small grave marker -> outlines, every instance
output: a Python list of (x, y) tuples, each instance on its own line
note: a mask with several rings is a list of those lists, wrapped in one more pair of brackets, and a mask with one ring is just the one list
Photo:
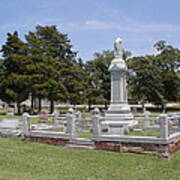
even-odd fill
[(48, 120), (48, 112), (45, 110), (41, 110), (38, 114), (40, 115), (39, 122), (40, 123), (46, 123)]

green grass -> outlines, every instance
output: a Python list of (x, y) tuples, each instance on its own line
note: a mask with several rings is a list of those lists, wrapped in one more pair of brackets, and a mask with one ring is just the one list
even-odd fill
[(131, 131), (127, 134), (130, 135), (144, 136), (159, 136), (160, 135), (160, 131), (158, 130), (145, 130), (143, 131)]
[[(130, 135), (143, 136), (159, 136), (160, 135), (160, 131), (158, 130), (145, 130), (143, 131), (131, 131), (126, 135)], [(90, 132), (80, 132), (79, 135), (79, 137), (84, 138), (91, 138), (92, 137), (92, 133)], [(109, 133), (104, 133), (106, 135)]]
[(70, 180), (145, 180), (176, 180), (180, 179), (180, 152), (177, 152), (175, 156), (169, 162), (165, 160), (154, 157), (152, 157), (134, 154), (127, 154), (120, 153), (101, 151), (92, 151), (72, 150), (61, 147), (54, 146), (43, 144), (26, 142), (19, 139), (6, 139), (0, 138), (0, 180)]
[(4, 109), (0, 109), (0, 115), (6, 115), (6, 110)]
[[(143, 131), (130, 131), (127, 135), (142, 136), (160, 136), (160, 131), (158, 130), (145, 130)], [(79, 135), (79, 137), (84, 138), (92, 138), (93, 134), (90, 132), (80, 132)], [(108, 135), (108, 133), (106, 132), (104, 133), (102, 134), (104, 135)], [(169, 134), (171, 134), (174, 132), (170, 131), (169, 130)]]
[(92, 133), (88, 132), (80, 132), (79, 135), (80, 138), (90, 138), (94, 135)]
[(176, 104), (178, 105), (168, 106), (169, 107), (176, 108), (180, 108), (180, 104)]
[[(32, 124), (38, 124), (40, 119), (39, 117), (32, 117), (34, 118), (30, 118), (31, 125)], [(46, 124), (52, 124), (53, 122), (53, 120), (52, 119), (48, 119), (46, 122)]]
[(0, 121), (4, 119), (20, 119), (22, 117), (20, 116), (15, 116), (17, 115), (13, 116), (1, 115), (0, 117)]

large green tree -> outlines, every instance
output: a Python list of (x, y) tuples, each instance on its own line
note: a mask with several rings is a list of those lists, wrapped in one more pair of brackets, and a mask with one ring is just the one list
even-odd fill
[(158, 52), (158, 54), (156, 57), (156, 66), (158, 66), (160, 73), (161, 79), (164, 89), (164, 96), (167, 100), (168, 101), (178, 101), (180, 98), (180, 78), (178, 74), (180, 70), (180, 50), (170, 45), (166, 45), (166, 42), (164, 41), (158, 41), (154, 46)]
[(159, 68), (156, 66), (155, 61), (156, 61), (155, 56), (147, 56), (143, 57), (134, 57), (130, 59), (127, 61), (129, 68), (129, 69), (133, 70), (134, 74), (134, 76), (129, 77), (129, 93), (136, 99), (137, 99), (142, 102), (143, 106), (145, 101), (154, 102), (154, 103), (164, 105), (165, 101), (163, 94), (164, 88), (163, 90), (163, 85), (161, 81)]
[(129, 80), (130, 84), (130, 93), (136, 98), (142, 101), (147, 100), (150, 102), (161, 105), (163, 110), (165, 108), (165, 104), (169, 101), (178, 101), (179, 97), (180, 89), (180, 78), (178, 75), (178, 69), (180, 66), (180, 50), (169, 45), (166, 45), (165, 41), (158, 41), (154, 46), (158, 52), (158, 55), (150, 55), (138, 57), (134, 57), (128, 60), (128, 64), (129, 68), (133, 70), (134, 74)]
[(101, 103), (103, 102), (105, 104), (106, 108), (110, 98), (110, 74), (108, 70), (108, 68), (111, 62), (114, 57), (114, 55), (112, 51), (104, 51), (101, 53), (96, 53), (94, 54), (94, 58), (93, 60), (86, 63), (86, 70), (88, 74), (88, 82), (89, 86), (86, 92), (89, 103), (90, 106), (93, 103), (97, 103), (97, 102)]
[(82, 62), (76, 62), (65, 71), (64, 70), (63, 76), (65, 80), (66, 87), (68, 92), (68, 99), (69, 103), (74, 105), (79, 104), (81, 104), (85, 102), (86, 100), (86, 92), (85, 94), (87, 87), (87, 74), (85, 70), (84, 65)]
[[(56, 26), (37, 26), (35, 32), (30, 32), (25, 36), (29, 46), (29, 56), (33, 59), (34, 65), (33, 70), (31, 91), (32, 97), (38, 97), (40, 101), (41, 99), (46, 97), (50, 100), (51, 104), (51, 113), (54, 109), (54, 101), (65, 101), (67, 94), (67, 89), (65, 84), (65, 80), (62, 74), (64, 71), (68, 71), (68, 68), (73, 65), (74, 58), (76, 54), (71, 50), (72, 46), (66, 34), (61, 33), (57, 30)], [(41, 109), (41, 102), (40, 104), (39, 109)]]
[(28, 89), (27, 91), (28, 84), (28, 80), (27, 82), (28, 76), (26, 72), (26, 69), (29, 63), (27, 56), (27, 44), (25, 44), (18, 36), (18, 32), (11, 33), (13, 34), (8, 33), (6, 42), (2, 47), (1, 51), (4, 57), (3, 64), (1, 67), (0, 86), (0, 98), (4, 101), (8, 103), (17, 103), (18, 109), (18, 113), (20, 113), (20, 103), (25, 100), (28, 96)]

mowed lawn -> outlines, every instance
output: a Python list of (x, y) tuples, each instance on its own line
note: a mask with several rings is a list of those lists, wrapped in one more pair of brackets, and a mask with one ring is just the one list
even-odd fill
[(175, 156), (169, 162), (166, 160), (154, 157), (140, 155), (134, 154), (125, 154), (112, 152), (102, 151), (88, 151), (67, 149), (67, 148), (49, 145), (37, 143), (32, 143), (18, 139), (0, 138), (0, 180), (70, 180), (138, 180), (172, 180), (170, 179), (179, 180), (180, 178), (180, 152), (177, 152)]

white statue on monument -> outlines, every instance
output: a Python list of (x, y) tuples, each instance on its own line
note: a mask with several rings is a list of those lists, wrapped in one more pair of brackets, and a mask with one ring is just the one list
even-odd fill
[(111, 72), (117, 70), (118, 72), (120, 68), (123, 71), (127, 71), (127, 67), (125, 61), (123, 59), (123, 42), (121, 38), (117, 38), (114, 42), (114, 57), (115, 57), (111, 63), (110, 68), (109, 66), (109, 71)]
[(122, 39), (121, 38), (117, 38), (114, 43), (114, 54), (115, 58), (119, 58), (123, 59), (123, 52)]

